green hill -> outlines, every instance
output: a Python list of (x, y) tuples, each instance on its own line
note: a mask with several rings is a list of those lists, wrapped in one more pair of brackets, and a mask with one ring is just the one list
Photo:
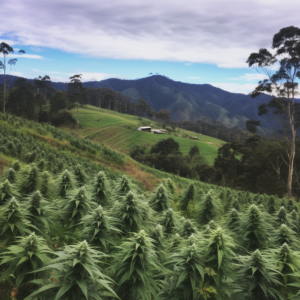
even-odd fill
[[(122, 153), (127, 154), (136, 146), (145, 146), (149, 152), (151, 146), (155, 144), (160, 140), (172, 137), (180, 146), (180, 151), (184, 154), (188, 153), (191, 147), (195, 145), (199, 147), (201, 156), (207, 164), (212, 165), (217, 155), (218, 148), (225, 142), (218, 139), (181, 129), (171, 130), (173, 129), (167, 125), (167, 134), (156, 134), (138, 131), (137, 128), (141, 126), (150, 126), (153, 128), (161, 128), (161, 124), (147, 119), (123, 114), (108, 110), (104, 110), (91, 106), (80, 108), (79, 115), (79, 120), (81, 127), (78, 131), (74, 129), (64, 128), (68, 132), (76, 133), (81, 137), (103, 144)], [(74, 118), (77, 111), (73, 110)], [(190, 139), (195, 136), (198, 140)]]

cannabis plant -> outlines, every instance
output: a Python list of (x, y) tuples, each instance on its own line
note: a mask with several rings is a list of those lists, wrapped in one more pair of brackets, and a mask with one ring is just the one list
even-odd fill
[(180, 220), (180, 224), (178, 230), (178, 234), (179, 232), (180, 236), (186, 238), (190, 236), (191, 234), (196, 233), (197, 233), (197, 228), (195, 224), (192, 220), (182, 217)]
[(288, 244), (291, 249), (295, 250), (299, 250), (300, 248), (300, 242), (295, 232), (286, 225), (284, 224), (282, 224), (278, 230), (277, 228), (274, 232), (274, 240), (276, 245), (279, 246), (283, 245), (284, 243)]
[(90, 243), (96, 246), (100, 246), (102, 248), (106, 251), (108, 251), (110, 245), (116, 245), (116, 239), (117, 235), (121, 232), (116, 226), (120, 226), (119, 221), (115, 218), (109, 215), (109, 213), (103, 209), (101, 205), (83, 217), (82, 220), (84, 227), (84, 229), (82, 233), (84, 237), (86, 237)]
[(59, 196), (64, 197), (66, 196), (67, 192), (75, 188), (76, 186), (76, 182), (74, 174), (70, 172), (66, 169), (62, 174), (58, 176), (56, 183), (57, 194), (58, 192)]
[(62, 199), (61, 202), (62, 213), (62, 217), (65, 223), (72, 226), (78, 224), (83, 216), (92, 211), (93, 208), (95, 208), (96, 204), (91, 201), (91, 197), (89, 193), (84, 186), (81, 187), (69, 193), (71, 194), (65, 198), (67, 199)]
[(1, 261), (0, 265), (4, 265), (5, 269), (2, 275), (1, 274), (0, 280), (4, 279), (11, 283), (12, 286), (18, 288), (24, 283), (28, 283), (32, 280), (37, 278), (37, 274), (32, 272), (44, 266), (50, 259), (49, 255), (52, 253), (46, 244), (45, 240), (42, 237), (36, 236), (34, 232), (30, 234), (31, 235), (16, 238), (16, 245), (9, 246), (6, 250), (1, 256)]
[(115, 203), (112, 209), (112, 216), (113, 216), (120, 221), (122, 226), (121, 229), (127, 232), (137, 232), (144, 228), (149, 228), (149, 214), (151, 214), (151, 210), (147, 202), (142, 199), (138, 198), (136, 194), (130, 191), (127, 195), (121, 198), (121, 200)]
[[(158, 295), (158, 299), (169, 299), (165, 297), (172, 295), (172, 299), (180, 299), (185, 300), (196, 299), (200, 299), (201, 295), (199, 290), (204, 280), (204, 262), (205, 264), (204, 250), (199, 247), (196, 243), (191, 243), (187, 241), (176, 251), (171, 254), (167, 260), (165, 264), (169, 269), (170, 275), (166, 274), (169, 279), (163, 281), (163, 287), (162, 291)], [(170, 281), (174, 282), (170, 285)]]
[(26, 173), (20, 174), (21, 176), (18, 177), (18, 181), (19, 189), (22, 194), (29, 194), (36, 190), (39, 182), (39, 172), (36, 166), (34, 165), (32, 165), (28, 170)]
[(237, 283), (237, 288), (236, 293), (234, 299), (264, 300), (265, 299), (284, 299), (279, 291), (283, 287), (279, 280), (280, 274), (278, 269), (276, 260), (275, 259), (263, 254), (259, 250), (255, 250), (251, 255), (247, 256), (239, 256), (239, 262), (238, 267), (239, 269), (237, 274), (239, 279)]
[(111, 286), (114, 284), (110, 278), (103, 274), (100, 267), (101, 261), (105, 256), (104, 254), (90, 247), (86, 241), (84, 241), (76, 245), (65, 246), (63, 250), (55, 252), (58, 257), (52, 260), (50, 264), (38, 270), (39, 271), (46, 271), (51, 281), (47, 280), (39, 279), (32, 281), (36, 284), (41, 285), (41, 288), (32, 293), (26, 300), (36, 299), (37, 295), (42, 299), (66, 300), (64, 299), (80, 300), (84, 299), (91, 300), (103, 300), (112, 297), (117, 297)]
[(48, 202), (44, 199), (40, 191), (37, 191), (26, 197), (25, 207), (29, 214), (29, 219), (33, 225), (38, 228), (42, 231), (49, 230), (49, 224), (51, 220), (50, 212), (54, 213), (54, 208), (50, 207)]
[(241, 215), (241, 224), (239, 230), (240, 234), (243, 238), (244, 245), (248, 250), (253, 251), (257, 249), (261, 249), (267, 246), (269, 242), (270, 237), (270, 233), (271, 227), (267, 220), (267, 215), (263, 212), (254, 204), (251, 204), (248, 208), (245, 214)]
[(190, 183), (188, 187), (183, 192), (180, 198), (179, 199), (179, 207), (182, 211), (186, 211), (189, 203), (194, 199), (195, 189), (194, 184), (192, 183)]
[(196, 213), (196, 220), (202, 225), (204, 225), (208, 223), (212, 219), (216, 220), (219, 218), (221, 211), (219, 200), (216, 196), (212, 189), (207, 194), (203, 196), (202, 200), (198, 205)]
[(43, 196), (43, 197), (47, 198), (50, 197), (48, 196), (53, 197), (53, 194), (56, 194), (52, 192), (53, 188), (53, 180), (51, 174), (47, 171), (45, 171), (41, 174), (40, 179), (40, 191)]
[(178, 218), (179, 218), (176, 212), (174, 212), (172, 208), (167, 209), (169, 210), (164, 211), (160, 217), (159, 218), (159, 222), (165, 229), (165, 233), (168, 235), (172, 234), (178, 225)]
[(100, 171), (95, 177), (92, 183), (91, 191), (92, 199), (92, 200), (100, 205), (105, 206), (107, 206), (109, 203), (109, 188), (108, 181), (104, 172), (102, 171)]
[(84, 185), (86, 183), (87, 177), (80, 164), (78, 164), (74, 169), (74, 174), (76, 179), (80, 186)]
[(163, 269), (158, 260), (156, 252), (154, 249), (153, 240), (149, 238), (144, 230), (139, 231), (141, 232), (134, 233), (132, 237), (128, 238), (117, 248), (118, 252), (114, 254), (114, 259), (112, 269), (114, 271), (116, 279), (118, 283), (117, 292), (121, 299), (127, 300), (132, 299), (137, 299), (146, 300), (154, 298), (159, 288), (159, 286), (155, 278), (162, 273)]
[(231, 231), (236, 232), (238, 231), (240, 224), (240, 218), (239, 213), (235, 208), (231, 208), (233, 209), (227, 214), (227, 226)]
[(10, 181), (6, 179), (3, 183), (0, 183), (0, 205), (6, 204), (4, 203), (9, 199), (13, 197), (18, 198), (20, 197), (19, 192), (18, 194), (17, 190), (14, 185), (9, 182)]
[(291, 225), (291, 221), (288, 215), (286, 208), (283, 206), (281, 206), (278, 212), (275, 214), (273, 219), (274, 227), (277, 228), (281, 226), (283, 224), (290, 226)]
[(7, 172), (7, 178), (10, 183), (14, 183), (16, 178), (16, 176), (15, 172), (13, 168), (9, 168)]
[(13, 237), (25, 235), (25, 234), (30, 232), (29, 229), (30, 223), (28, 220), (28, 214), (26, 210), (20, 206), (19, 202), (13, 197), (7, 201), (4, 205), (0, 207), (0, 226), (1, 230), (0, 235), (1, 241), (6, 239), (11, 240)]
[(162, 183), (159, 186), (154, 192), (149, 202), (154, 211), (158, 212), (162, 212), (170, 208), (170, 195), (167, 190)]
[[(209, 285), (214, 286), (218, 294), (217, 299), (227, 299), (232, 290), (231, 288), (231, 284), (236, 277), (235, 270), (233, 262), (235, 261), (236, 257), (234, 251), (236, 246), (233, 240), (223, 229), (219, 227), (215, 230), (213, 230), (209, 239), (206, 254), (206, 260), (205, 265), (207, 273), (206, 272), (205, 282), (209, 282)], [(212, 270), (216, 274), (213, 276), (209, 275)]]

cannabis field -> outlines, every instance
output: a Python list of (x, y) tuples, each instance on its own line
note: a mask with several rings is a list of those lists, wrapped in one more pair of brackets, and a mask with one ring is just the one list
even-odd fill
[(187, 180), (185, 186), (176, 187), (176, 180), (172, 180), (166, 176), (153, 191), (148, 191), (128, 176), (114, 171), (100, 162), (123, 165), (124, 156), (99, 144), (73, 136), (48, 125), (39, 124), (13, 116), (0, 114), (0, 142), (1, 166), (4, 170), (0, 182), (0, 299), (41, 299), (57, 300), (108, 299), (139, 300), (145, 299), (178, 300), (202, 299), (233, 300), (282, 299), (300, 299), (300, 243), (299, 239), (300, 225), (298, 204), (291, 199), (279, 199), (273, 196), (253, 194)]

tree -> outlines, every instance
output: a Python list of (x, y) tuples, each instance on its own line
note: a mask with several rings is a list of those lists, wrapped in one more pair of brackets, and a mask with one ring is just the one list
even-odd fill
[(256, 133), (257, 129), (257, 126), (260, 126), (260, 121), (258, 120), (254, 120), (250, 119), (252, 120), (247, 120), (246, 123), (246, 127), (248, 131), (252, 133)]
[(66, 100), (63, 94), (60, 90), (57, 90), (56, 92), (51, 99), (50, 106), (50, 112), (54, 114), (56, 114), (62, 109), (66, 108)]
[(68, 91), (69, 97), (71, 101), (77, 103), (77, 129), (79, 126), (79, 104), (83, 104), (84, 102), (84, 90), (81, 82), (81, 78), (82, 74), (78, 74), (68, 78), (70, 79), (70, 83), (68, 85)]
[[(6, 61), (7, 55), (8, 55), (14, 52), (13, 48), (7, 44), (3, 42), (0, 45), (0, 53), (2, 53), (3, 57), (3, 61), (0, 60), (0, 69), (3, 69), (4, 75), (4, 81), (3, 100), (3, 112), (5, 115), (5, 107), (6, 95), (8, 86), (7, 85), (6, 76), (7, 72), (6, 71), (7, 65), (8, 63), (11, 67), (16, 64), (17, 60), (16, 58), (14, 59), (10, 59), (7, 63)], [(21, 54), (22, 53), (26, 53), (24, 52), (26, 51), (22, 50), (17, 51)]]
[[(263, 93), (268, 93), (273, 96), (269, 102), (260, 105), (258, 111), (258, 115), (263, 115), (268, 113), (272, 114), (281, 125), (285, 134), (285, 139), (290, 142), (287, 149), (288, 159), (286, 163), (288, 166), (287, 191), (289, 199), (292, 195), (292, 185), (294, 168), (295, 148), (295, 142), (297, 130), (299, 123), (299, 106), (295, 101), (295, 97), (298, 93), (298, 85), (297, 80), (300, 79), (300, 29), (293, 26), (283, 28), (273, 37), (272, 48), (277, 50), (274, 55), (264, 48), (260, 49), (258, 53), (252, 53), (249, 57), (247, 61), (250, 67), (254, 66), (258, 72), (262, 71), (267, 77), (267, 79), (262, 80), (251, 94), (251, 98), (255, 98)], [(269, 68), (278, 63), (280, 68), (272, 75)]]

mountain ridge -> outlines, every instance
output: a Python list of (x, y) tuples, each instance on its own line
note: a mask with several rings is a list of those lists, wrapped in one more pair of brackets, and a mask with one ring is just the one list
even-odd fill
[[(255, 119), (261, 121), (260, 131), (264, 133), (271, 133), (272, 130), (279, 130), (280, 126), (271, 115), (258, 116), (257, 111), (260, 104), (268, 102), (271, 96), (267, 95), (262, 95), (254, 99), (247, 95), (239, 93), (232, 93), (213, 86), (209, 84), (194, 84), (177, 81), (172, 80), (165, 76), (159, 75), (154, 75), (143, 78), (130, 80), (114, 78), (107, 79), (100, 81), (83, 82), (83, 87), (100, 88), (107, 87), (124, 95), (129, 97), (136, 103), (140, 97), (147, 101), (151, 108), (156, 111), (162, 109), (171, 110), (171, 120), (175, 121), (189, 119), (197, 119), (205, 117), (224, 123), (225, 126), (231, 128), (237, 126), (245, 131), (245, 122), (249, 119)], [(54, 89), (59, 89), (63, 91), (67, 89), (68, 83), (56, 82), (51, 82)], [(32, 78), (27, 80), (33, 82)]]

